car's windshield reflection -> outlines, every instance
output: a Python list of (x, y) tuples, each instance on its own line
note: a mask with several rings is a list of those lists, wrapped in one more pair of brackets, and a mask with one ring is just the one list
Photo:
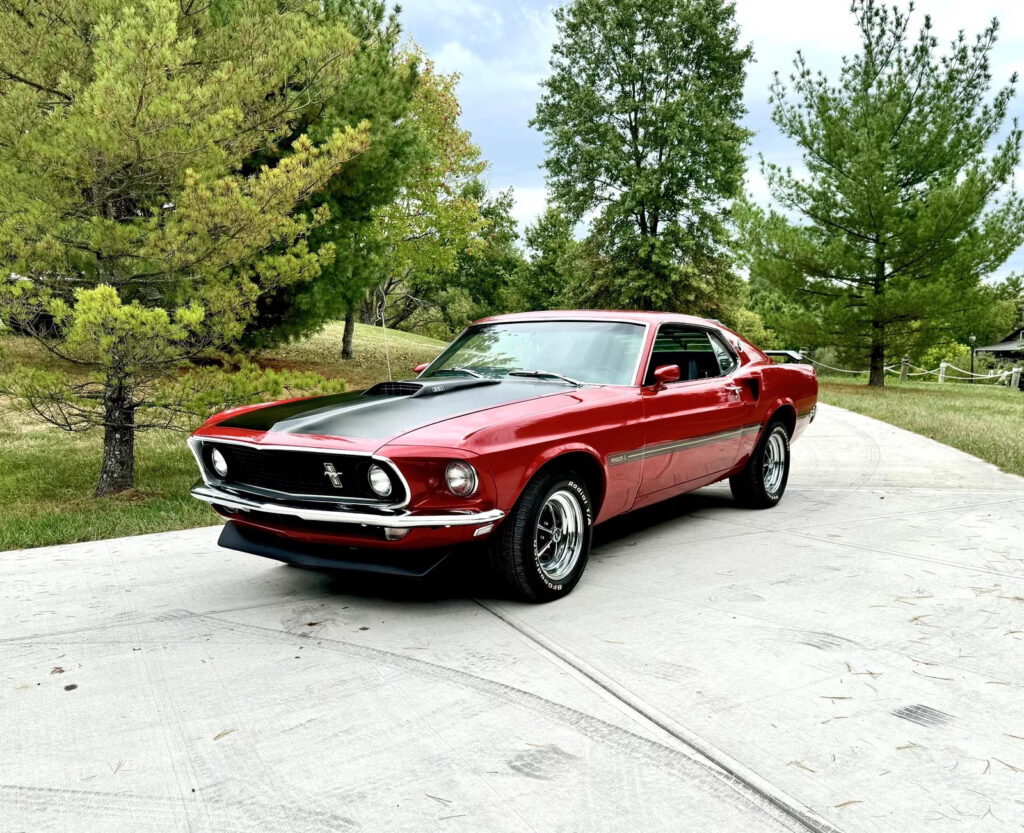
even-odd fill
[(633, 383), (645, 331), (644, 325), (628, 322), (597, 321), (534, 321), (477, 325), (469, 329), (447, 349), (424, 373), (423, 377), (461, 376), (505, 379), (530, 377), (562, 384), (593, 384), (628, 385)]

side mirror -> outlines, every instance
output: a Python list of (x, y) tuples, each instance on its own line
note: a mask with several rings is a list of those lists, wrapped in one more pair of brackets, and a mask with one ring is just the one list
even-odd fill
[(679, 365), (662, 365), (655, 368), (654, 377), (656, 386), (661, 386), (667, 383), (679, 381), (681, 377), (681, 371)]
[(413, 372), (418, 375), (421, 373), (429, 366), (430, 362), (424, 362), (417, 365), (413, 368)]

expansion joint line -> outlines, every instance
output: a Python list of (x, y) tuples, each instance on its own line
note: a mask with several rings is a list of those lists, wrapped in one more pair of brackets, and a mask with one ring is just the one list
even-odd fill
[(641, 699), (605, 674), (493, 602), (474, 599), (474, 602), (529, 640), (581, 674), (628, 708), (697, 753), (712, 770), (718, 770), (734, 782), (735, 786), (753, 793), (812, 833), (844, 833), (841, 829), (744, 765)]

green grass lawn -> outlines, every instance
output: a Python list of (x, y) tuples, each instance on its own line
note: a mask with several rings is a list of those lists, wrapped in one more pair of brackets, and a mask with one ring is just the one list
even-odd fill
[[(199, 475), (182, 433), (163, 431), (143, 432), (137, 440), (137, 489), (130, 493), (96, 500), (92, 495), (100, 471), (102, 438), (99, 432), (75, 436), (33, 420), (25, 414), (5, 410), (0, 399), (0, 551), (196, 527), (218, 522), (208, 506), (189, 497), (189, 488)], [(342, 326), (331, 324), (313, 338), (259, 355), (259, 362), (269, 367), (314, 371), (328, 377), (344, 379), (353, 390), (388, 378), (383, 334), (379, 329), (357, 325), (353, 361), (340, 360)], [(413, 366), (436, 356), (444, 344), (425, 337), (390, 331), (387, 337), (394, 378), (409, 378)], [(2, 350), (16, 361), (47, 365), (52, 361), (29, 340), (0, 336)]]
[[(317, 373), (328, 378), (340, 378), (346, 381), (350, 389), (358, 390), (388, 378), (387, 355), (390, 355), (392, 377), (396, 379), (411, 378), (413, 367), (437, 356), (445, 344), (428, 337), (363, 325), (356, 325), (353, 360), (344, 362), (340, 359), (343, 330), (342, 323), (328, 324), (320, 333), (307, 339), (260, 354), (258, 360), (263, 366), (281, 370), (293, 370)], [(388, 349), (386, 354), (385, 337)]]
[(884, 389), (869, 388), (864, 382), (852, 383), (826, 378), (821, 380), (820, 400), (926, 436), (991, 462), (1008, 472), (1024, 476), (1024, 393), (988, 384), (888, 382)]

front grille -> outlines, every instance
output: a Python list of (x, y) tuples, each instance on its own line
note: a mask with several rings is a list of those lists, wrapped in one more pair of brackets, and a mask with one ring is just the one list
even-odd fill
[[(296, 495), (302, 495), (375, 502), (388, 505), (404, 503), (407, 498), (402, 482), (391, 465), (368, 457), (327, 452), (294, 451), (214, 442), (203, 442), (202, 457), (207, 474), (227, 485), (248, 486)], [(385, 498), (381, 498), (370, 489), (367, 474), (371, 465), (381, 466), (391, 476), (392, 492)], [(215, 472), (209, 457), (214, 449), (219, 450), (229, 465), (227, 478), (221, 478)], [(342, 487), (336, 487), (324, 464), (330, 464)]]

